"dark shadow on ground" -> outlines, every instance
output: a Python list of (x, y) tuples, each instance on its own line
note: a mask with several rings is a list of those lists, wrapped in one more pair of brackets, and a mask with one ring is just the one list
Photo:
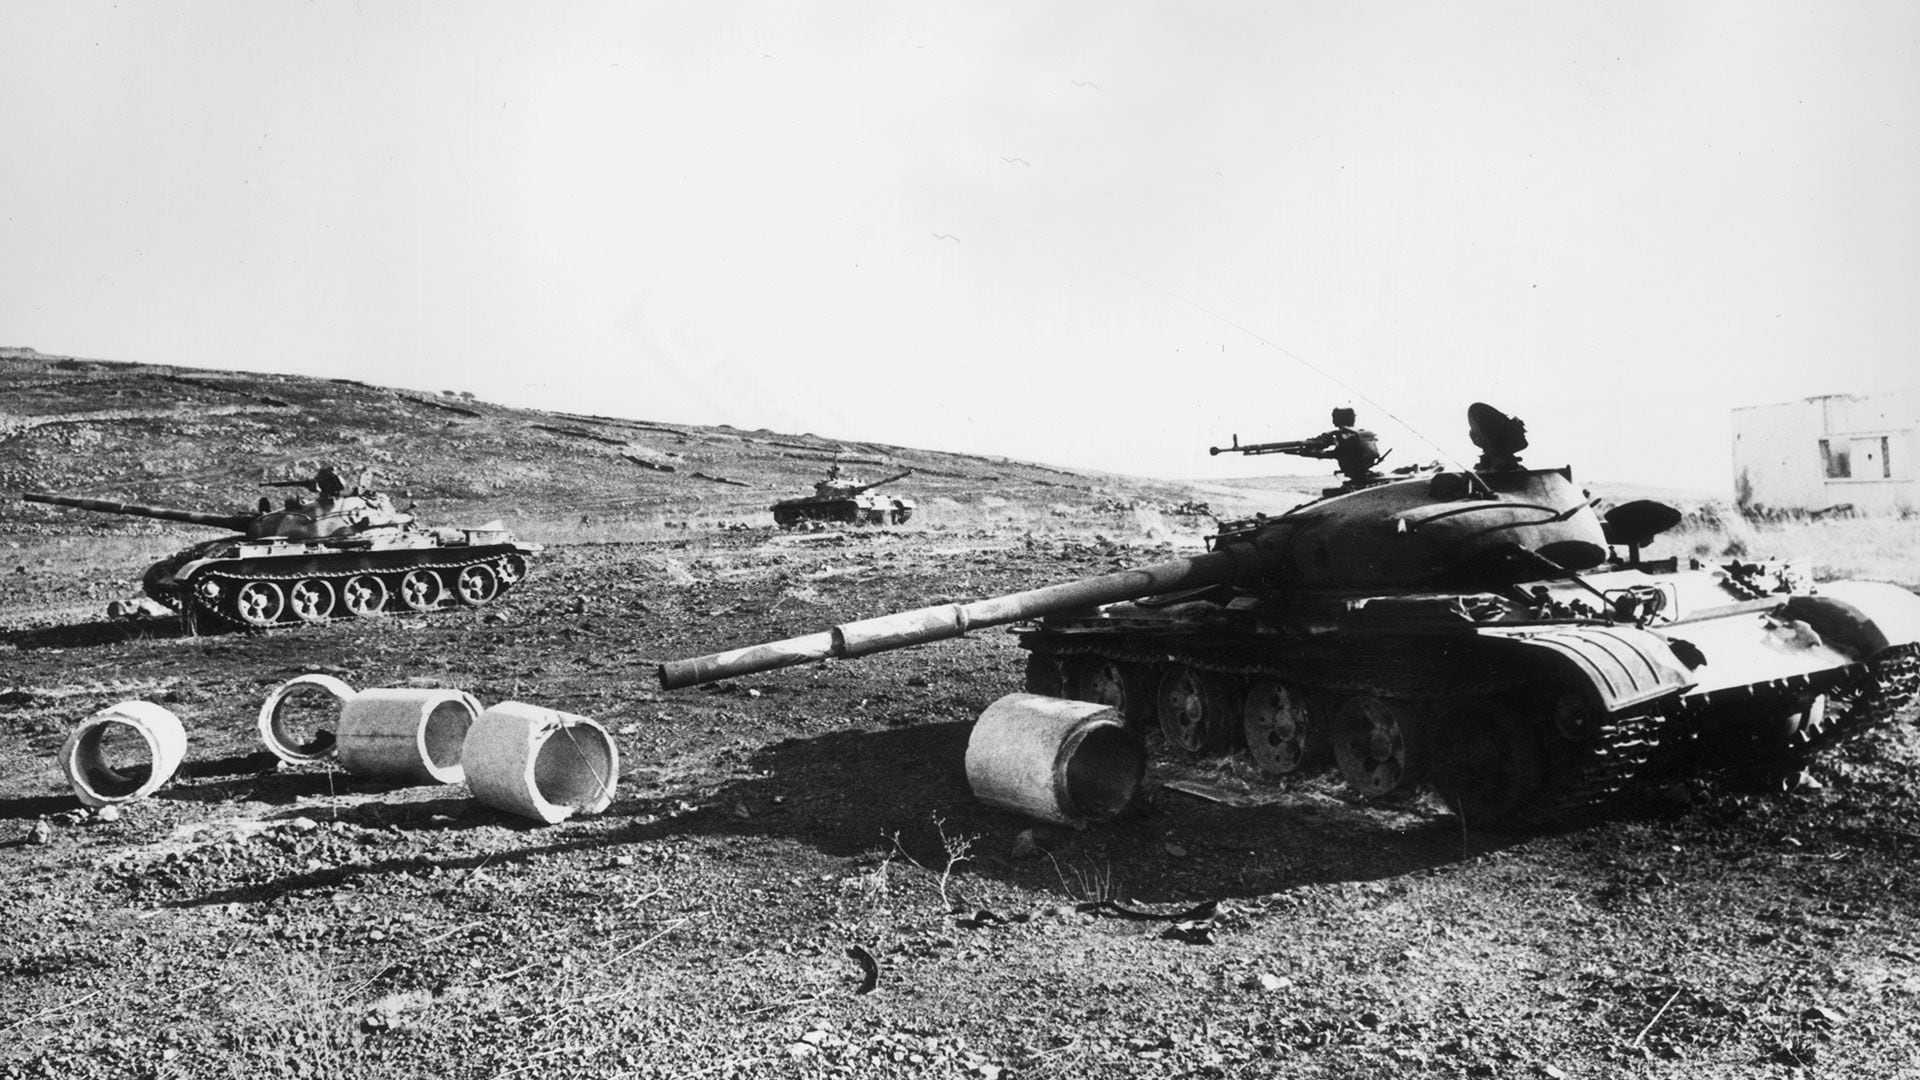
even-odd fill
[(74, 810), (80, 805), (76, 797), (69, 792), (60, 795), (48, 796), (31, 796), (0, 800), (0, 820), (22, 820), (35, 819)]
[[(419, 833), (485, 827), (518, 829), (526, 843), (483, 854), (443, 858), (428, 854), (284, 874), (272, 880), (171, 901), (177, 907), (259, 901), (292, 892), (340, 888), (354, 879), (418, 871), (427, 866), (458, 874), (486, 867), (505, 869), (539, 858), (602, 850), (610, 859), (631, 847), (676, 839), (781, 839), (846, 859), (910, 859), (937, 872), (947, 861), (949, 841), (971, 844), (962, 873), (1076, 900), (1098, 895), (1147, 903), (1177, 903), (1272, 894), (1312, 884), (1383, 879), (1419, 872), (1511, 844), (1515, 837), (1462, 833), (1456, 818), (1416, 807), (1379, 808), (1347, 804), (1314, 790), (1282, 793), (1261, 806), (1229, 806), (1150, 784), (1137, 804), (1118, 820), (1081, 830), (1044, 824), (981, 804), (971, 793), (962, 764), (972, 724), (960, 721), (883, 730), (848, 730), (779, 742), (752, 751), (733, 779), (660, 782), (641, 795), (619, 798), (604, 815), (580, 817), (550, 828), (474, 803), (457, 788), (442, 797), (362, 801), (331, 816), (368, 827)], [(282, 806), (308, 796), (389, 791), (338, 772), (261, 773), (169, 793), (171, 797), (215, 802), (238, 798)], [(1016, 836), (1031, 828), (1042, 850), (1023, 858), (1011, 855)], [(629, 786), (645, 785), (641, 770), (628, 771)]]
[[(936, 871), (946, 863), (948, 841), (971, 839), (968, 872), (1070, 893), (1108, 885), (1122, 895), (1151, 903), (1268, 894), (1307, 884), (1387, 878), (1424, 870), (1511, 844), (1517, 837), (1462, 832), (1456, 817), (1410, 805), (1389, 809), (1348, 804), (1315, 791), (1281, 792), (1262, 805), (1230, 807), (1149, 783), (1134, 807), (1115, 821), (1081, 830), (1044, 824), (984, 805), (972, 795), (962, 764), (972, 724), (956, 722), (881, 731), (844, 731), (769, 745), (748, 758), (753, 778), (728, 781), (690, 800), (686, 792), (620, 801), (610, 811), (634, 819), (620, 839), (656, 840), (678, 835), (763, 836), (797, 841), (839, 858), (882, 854), (895, 850)], [(1017, 860), (1011, 853), (1018, 833), (1033, 828), (1043, 852)]]
[(83, 648), (111, 645), (137, 640), (164, 639), (195, 636), (183, 618), (176, 615), (138, 618), (90, 621), (45, 627), (33, 627), (0, 631), (0, 643), (8, 643), (21, 650)]

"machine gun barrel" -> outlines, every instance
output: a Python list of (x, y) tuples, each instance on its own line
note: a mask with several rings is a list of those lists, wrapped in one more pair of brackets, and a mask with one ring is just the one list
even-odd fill
[(1266, 567), (1266, 556), (1251, 544), (1237, 544), (1213, 552), (1011, 594), (964, 603), (939, 605), (847, 623), (812, 634), (658, 665), (661, 688), (671, 690), (828, 658), (850, 658), (958, 637), (971, 629), (990, 627), (1155, 595), (1255, 578)]
[(254, 519), (253, 515), (241, 514), (225, 515), (102, 500), (64, 496), (47, 493), (30, 492), (21, 494), (22, 500), (46, 504), (127, 516), (135, 516), (222, 528), (244, 533)]
[(1296, 454), (1316, 449), (1319, 444), (1314, 440), (1294, 440), (1240, 445), (1235, 434), (1229, 447), (1209, 447), (1209, 454), (1215, 456), (1222, 453), (1240, 453), (1244, 455), (1260, 455), (1276, 453)]

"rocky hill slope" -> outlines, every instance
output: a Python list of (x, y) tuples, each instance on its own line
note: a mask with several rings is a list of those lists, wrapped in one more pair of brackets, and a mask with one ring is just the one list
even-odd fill
[[(882, 490), (918, 500), (930, 513), (950, 504), (991, 509), (998, 499), (1031, 507), (1079, 509), (1221, 500), (1233, 510), (1285, 508), (1323, 480), (1314, 478), (1240, 484), (1183, 484), (1069, 470), (1032, 462), (830, 438), (514, 408), (453, 394), (429, 395), (341, 380), (89, 360), (0, 349), (0, 491), (48, 490), (100, 498), (227, 512), (252, 504), (263, 480), (310, 474), (319, 461), (336, 461), (344, 470), (372, 466), (382, 487), (418, 504), (424, 517), (477, 520), (502, 516), (512, 524), (585, 518), (768, 524), (770, 503), (805, 494), (832, 462), (870, 481), (909, 467), (914, 476)], [(0, 503), (0, 523), (62, 522), (72, 515), (6, 499)]]

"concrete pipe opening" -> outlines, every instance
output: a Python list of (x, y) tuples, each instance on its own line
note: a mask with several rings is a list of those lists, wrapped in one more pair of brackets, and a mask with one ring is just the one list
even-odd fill
[(342, 705), (336, 752), (341, 765), (356, 776), (423, 783), (458, 783), (466, 778), (460, 755), (471, 726), (481, 710), (477, 699), (462, 691), (443, 689), (373, 688), (356, 694)]
[(987, 804), (1043, 820), (1074, 825), (1110, 820), (1124, 810), (1134, 798), (1145, 773), (1145, 750), (1110, 706), (1029, 694), (1009, 694), (990, 705), (975, 724), (966, 753), (966, 775), (976, 796)]
[(325, 674), (308, 674), (295, 677), (275, 689), (263, 703), (258, 719), (258, 730), (263, 743), (277, 758), (293, 764), (321, 761), (335, 753), (340, 708), (354, 696), (354, 691), (344, 681)]
[(177, 716), (159, 705), (142, 701), (125, 701), (93, 714), (71, 733), (60, 751), (59, 761), (81, 803), (93, 808), (145, 798), (171, 778), (183, 760), (187, 736)]
[(462, 757), (468, 783), (477, 802), (553, 825), (577, 813), (597, 813), (611, 804), (618, 775), (618, 748), (607, 731), (592, 719), (519, 702), (502, 702), (484, 711), (469, 730)]

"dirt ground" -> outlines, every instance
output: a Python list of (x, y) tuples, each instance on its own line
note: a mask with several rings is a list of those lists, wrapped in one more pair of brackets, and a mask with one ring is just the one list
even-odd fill
[[(1920, 815), (1913, 720), (1847, 744), (1816, 767), (1817, 790), (1763, 797), (1696, 783), (1649, 815), (1529, 839), (1467, 831), (1431, 800), (1359, 806), (1329, 778), (1250, 786), (1242, 762), (1154, 767), (1139, 812), (1085, 831), (1040, 826), (975, 801), (961, 766), (972, 719), (1020, 682), (1021, 653), (1006, 632), (667, 694), (654, 686), (653, 663), (820, 628), (843, 619), (1028, 587), (1159, 557), (1113, 544), (957, 530), (780, 535), (764, 529), (719, 536), (553, 548), (516, 593), (493, 608), (278, 631), (192, 636), (170, 620), (108, 621), (99, 612), (117, 592), (87, 566), (6, 560), (0, 622), (0, 1077), (781, 1077), (1386, 1076), (1485, 1077), (1920, 1076)], [(589, 715), (618, 737), (618, 796), (606, 812), (543, 827), (473, 804), (463, 786), (378, 786), (322, 765), (283, 766), (260, 748), (254, 717), (275, 685), (307, 672), (333, 673), (355, 687), (442, 686)], [(55, 761), (66, 732), (96, 709), (131, 697), (163, 703), (189, 728), (188, 760), (173, 783), (111, 819), (80, 810)], [(1165, 787), (1177, 775), (1250, 796), (1222, 803)], [(1186, 920), (1126, 918), (1097, 900)]]

